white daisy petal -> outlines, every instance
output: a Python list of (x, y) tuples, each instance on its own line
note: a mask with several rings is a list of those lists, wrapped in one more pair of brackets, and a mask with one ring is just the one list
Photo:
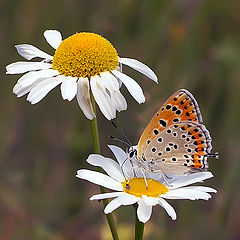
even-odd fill
[(217, 190), (214, 189), (209, 187), (201, 186), (187, 186), (189, 187), (184, 187), (184, 189), (191, 189), (204, 192), (208, 192), (217, 193)]
[(110, 97), (107, 93), (104, 85), (101, 81), (101, 79), (100, 77), (96, 75), (97, 76), (91, 77), (90, 84), (93, 95), (100, 109), (104, 115), (108, 120), (110, 120), (116, 117), (116, 111), (112, 104)]
[(57, 70), (49, 69), (43, 69), (45, 70), (33, 71), (29, 72), (25, 74), (18, 80), (18, 84), (22, 87), (26, 87), (33, 84), (35, 81), (41, 78), (50, 78), (56, 76), (60, 74)]
[(106, 158), (98, 154), (92, 154), (88, 156), (87, 162), (90, 164), (94, 166), (99, 166), (111, 177), (116, 180), (121, 182), (125, 180), (123, 175), (122, 174), (119, 164), (113, 160), (109, 158)]
[(159, 198), (159, 205), (163, 207), (171, 218), (173, 219), (171, 220), (176, 220), (177, 216), (175, 211), (173, 207), (163, 199), (161, 198)]
[(77, 85), (77, 100), (80, 107), (86, 117), (91, 120), (95, 117), (96, 117), (94, 112), (93, 109), (92, 104), (90, 99), (89, 86), (89, 82), (87, 78), (79, 78)]
[(99, 200), (111, 198), (117, 197), (121, 195), (122, 194), (124, 193), (122, 192), (112, 192), (110, 193), (105, 193), (93, 195), (90, 199), (91, 201), (94, 200)]
[(149, 206), (154, 206), (158, 204), (159, 202), (159, 198), (149, 197), (145, 195), (142, 195), (142, 199), (145, 204)]
[(147, 205), (142, 201), (140, 200), (138, 203), (137, 214), (139, 221), (144, 222), (142, 223), (146, 223), (150, 218), (152, 213), (152, 206)]
[(105, 88), (110, 92), (110, 95), (111, 101), (117, 111), (119, 111), (119, 112), (127, 109), (127, 103), (125, 99), (119, 90), (119, 84), (117, 80), (110, 72), (106, 71), (107, 72), (100, 73), (100, 75), (101, 79), (104, 84)]
[(125, 151), (124, 151), (120, 148), (114, 145), (108, 145), (108, 146), (113, 153), (117, 160), (120, 166), (121, 166), (126, 159), (127, 159), (127, 155)]
[(125, 152), (120, 148), (116, 146), (112, 145), (108, 145), (108, 146), (115, 156), (119, 164), (126, 176), (131, 176), (132, 172), (132, 167), (130, 162), (128, 161), (126, 161), (128, 156), (127, 156), (126, 152)]
[(64, 77), (60, 75), (60, 76), (53, 77), (51, 78), (45, 79), (39, 83), (34, 86), (31, 90), (27, 98), (28, 101), (32, 103), (30, 104), (35, 104), (42, 100), (50, 91), (62, 82), (63, 78)]
[(83, 179), (84, 179), (93, 183), (107, 188), (110, 189), (118, 191), (122, 191), (123, 189), (123, 188), (120, 182), (119, 182), (104, 174), (98, 172), (82, 169), (80, 170), (78, 170), (77, 173), (76, 177)]
[(21, 97), (26, 94), (33, 88), (33, 84), (25, 87), (23, 87), (18, 83), (14, 86), (13, 91), (13, 93), (17, 95), (17, 97)]
[(70, 101), (76, 96), (77, 92), (77, 77), (75, 77), (67, 76), (69, 77), (65, 77), (61, 85), (61, 93), (64, 100), (66, 100)]
[(57, 49), (59, 45), (60, 45), (62, 41), (62, 37), (60, 32), (56, 30), (47, 30), (44, 32), (44, 36), (47, 42), (55, 49)]
[(109, 204), (105, 207), (104, 212), (105, 214), (109, 214), (110, 213), (122, 205), (118, 200), (118, 198), (116, 198), (114, 199), (108, 203)]
[(195, 173), (185, 176), (180, 177), (176, 180), (173, 182), (170, 181), (168, 182), (172, 185), (171, 189), (175, 189), (180, 187), (185, 186), (199, 182), (203, 182), (202, 181), (213, 177), (213, 176), (211, 172), (198, 172), (200, 173)]
[(121, 80), (128, 90), (133, 97), (139, 104), (145, 102), (145, 98), (141, 87), (140, 86), (136, 81), (125, 74), (120, 72), (116, 70), (113, 70), (112, 72), (115, 76)]
[(158, 83), (158, 79), (155, 73), (146, 65), (134, 59), (126, 58), (119, 58), (119, 62), (132, 68), (141, 73), (145, 75), (151, 79), (155, 82)]
[(124, 97), (119, 90), (117, 91), (113, 91), (111, 94), (111, 100), (113, 104), (114, 105), (116, 110), (119, 111), (119, 112), (127, 109), (127, 103)]
[(140, 198), (136, 197), (136, 196), (125, 193), (121, 194), (118, 198), (118, 201), (123, 205), (131, 205), (137, 202)]
[(17, 62), (7, 65), (6, 68), (7, 71), (6, 74), (19, 74), (24, 73), (30, 71), (39, 70), (48, 69), (52, 68), (52, 64), (47, 63), (43, 62), (30, 62), (18, 61), (20, 62)]
[(54, 57), (44, 52), (32, 45), (26, 44), (20, 44), (22, 45), (17, 45), (15, 46), (19, 54), (23, 57), (28, 60), (30, 60), (37, 57), (42, 58), (48, 60), (52, 60), (53, 58)]
[[(13, 89), (13, 94), (14, 92), (17, 96), (19, 94), (19, 90), (21, 93), (23, 88), (24, 89), (27, 87), (32, 85), (36, 80), (35, 75), (36, 77), (36, 71), (33, 71), (31, 72), (29, 72), (23, 75), (18, 81), (16, 85), (15, 85)], [(39, 71), (37, 71), (37, 72), (41, 72)]]
[(101, 73), (100, 72), (100, 76), (105, 85), (106, 88), (110, 91), (118, 91), (119, 89), (119, 84), (117, 80), (110, 72), (106, 71)]
[(18, 96), (16, 97), (21, 97), (31, 91), (31, 89), (42, 81), (43, 81), (47, 78), (37, 78), (39, 79), (35, 79), (35, 80), (32, 84), (24, 86), (23, 85), (18, 83), (17, 81), (17, 83), (14, 87), (13, 89), (13, 93), (14, 93)]
[(200, 199), (207, 200), (212, 196), (208, 193), (192, 189), (187, 189), (183, 187), (184, 188), (176, 189), (175, 189), (166, 193), (167, 194), (162, 194), (161, 197), (168, 199), (185, 199), (196, 200)]

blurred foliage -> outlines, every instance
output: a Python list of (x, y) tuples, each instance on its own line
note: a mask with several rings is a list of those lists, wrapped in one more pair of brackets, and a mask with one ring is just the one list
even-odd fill
[[(47, 29), (57, 29), (62, 32), (64, 38), (76, 32), (85, 31), (96, 32), (107, 38), (116, 48), (120, 56), (135, 58), (149, 65), (159, 75), (159, 86), (155, 84), (129, 68), (124, 69), (141, 84), (147, 97), (146, 105), (137, 105), (123, 86), (122, 90), (128, 100), (128, 111), (119, 113), (116, 121), (119, 127), (136, 143), (142, 131), (154, 113), (167, 97), (179, 88), (185, 88), (191, 91), (198, 101), (202, 112), (204, 121), (213, 139), (213, 151), (219, 151), (220, 160), (209, 159), (210, 169), (215, 175), (213, 179), (206, 181), (207, 185), (218, 189), (218, 193), (209, 201), (169, 201), (176, 209), (179, 218), (173, 223), (161, 207), (154, 208), (153, 215), (145, 227), (145, 239), (240, 239), (239, 224), (240, 219), (239, 210), (240, 193), (238, 189), (240, 165), (240, 80), (240, 30), (240, 1), (190, 0), (121, 0), (111, 1), (91, 0), (87, 1), (67, 0), (38, 1), (24, 0), (0, 0), (1, 33), (0, 48), (1, 81), (0, 156), (0, 235), (2, 240), (23, 240), (110, 239), (101, 204), (89, 201), (89, 196), (100, 191), (98, 187), (75, 178), (76, 169), (89, 167), (84, 161), (92, 151), (92, 147), (89, 122), (82, 114), (75, 100), (70, 103), (62, 100), (59, 89), (54, 90), (38, 104), (33, 106), (27, 102), (24, 97), (18, 99), (12, 93), (12, 89), (19, 76), (5, 75), (5, 66), (12, 62), (23, 60), (14, 49), (15, 44), (27, 43), (32, 44), (53, 55), (53, 49), (44, 41), (43, 32)], [(122, 207), (114, 212), (121, 239), (129, 239), (133, 230), (134, 210), (130, 207)], [(111, 143), (107, 135), (119, 135), (109, 122), (101, 116), (99, 120), (103, 155), (112, 156), (106, 145)]]

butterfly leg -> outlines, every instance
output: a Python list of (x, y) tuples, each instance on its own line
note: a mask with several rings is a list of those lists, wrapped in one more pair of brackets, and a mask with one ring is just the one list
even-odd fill
[(123, 169), (123, 166), (128, 159), (127, 157), (123, 162), (120, 167), (121, 169), (121, 171), (124, 177), (124, 178), (126, 182), (127, 178), (129, 183), (129, 175), (128, 178), (126, 176)]
[(148, 186), (146, 176), (145, 176), (143, 168), (140, 168), (140, 170), (144, 178), (145, 184), (148, 191)]
[(168, 183), (167, 179), (166, 179), (165, 175), (161, 170), (162, 177), (165, 183), (170, 187), (172, 187), (172, 185)]
[(134, 167), (133, 162), (131, 159), (129, 159), (130, 163), (131, 163), (133, 172), (133, 176), (136, 177), (136, 174), (135, 169), (139, 167)]
[(164, 181), (166, 184), (167, 185), (170, 187), (172, 187), (171, 183), (170, 185), (166, 178), (167, 177), (168, 179), (168, 176), (164, 174), (164, 172), (160, 170), (159, 170), (155, 172), (160, 172)]

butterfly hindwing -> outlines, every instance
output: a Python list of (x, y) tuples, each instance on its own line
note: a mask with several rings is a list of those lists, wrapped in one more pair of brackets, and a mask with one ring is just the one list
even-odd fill
[(206, 128), (202, 125), (192, 122), (186, 121), (171, 125), (158, 134), (156, 136), (147, 146), (145, 152), (145, 159), (151, 162), (151, 168), (155, 171), (161, 170), (166, 174), (175, 174), (180, 175), (197, 171), (201, 171), (207, 169), (207, 156), (211, 150), (211, 139), (209, 133)]

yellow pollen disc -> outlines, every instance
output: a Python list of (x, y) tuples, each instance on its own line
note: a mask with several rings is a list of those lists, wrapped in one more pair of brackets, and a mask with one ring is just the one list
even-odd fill
[(115, 49), (109, 41), (99, 35), (92, 33), (86, 33), (77, 33), (69, 37), (62, 42), (57, 49), (53, 58), (52, 65), (53, 69), (58, 70), (62, 75), (76, 77), (89, 77), (94, 76), (102, 72), (109, 71), (116, 69), (119, 63), (117, 51)]
[(128, 181), (129, 180), (122, 182), (122, 186), (124, 187), (124, 192), (128, 193), (129, 194), (134, 195), (138, 197), (140, 197), (143, 195), (145, 195), (149, 197), (157, 197), (162, 194), (166, 194), (164, 193), (168, 192), (168, 188), (163, 184), (159, 182), (152, 179), (146, 179), (147, 181), (148, 188), (147, 188), (145, 183), (144, 178), (132, 178)]

